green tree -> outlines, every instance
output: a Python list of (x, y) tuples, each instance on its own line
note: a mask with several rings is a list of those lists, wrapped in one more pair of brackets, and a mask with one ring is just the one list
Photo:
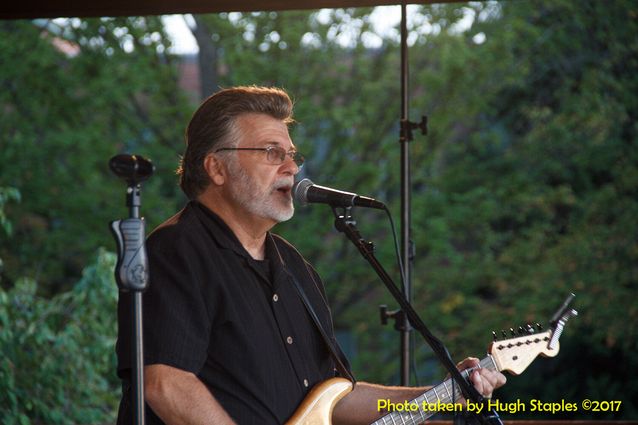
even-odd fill
[(5, 211), (5, 205), (11, 201), (20, 201), (20, 193), (17, 189), (13, 188), (0, 187), (0, 229), (1, 227), (6, 235), (11, 235), (13, 230), (13, 226), (11, 222), (7, 219)]
[(114, 347), (116, 335), (115, 317), (117, 290), (113, 277), (115, 255), (100, 251), (93, 263), (85, 268), (82, 278), (71, 290), (47, 299), (37, 295), (37, 282), (27, 278), (19, 280), (8, 292), (0, 288), (0, 407), (3, 425), (38, 423), (51, 424), (103, 423), (113, 421), (119, 396), (119, 383), (115, 374), (115, 360)]
[(142, 154), (155, 160), (159, 175), (145, 185), (145, 208), (150, 217), (161, 216), (174, 209), (179, 192), (171, 174), (179, 151), (183, 125), (187, 116), (186, 96), (177, 89), (177, 74), (159, 18), (103, 18), (87, 20), (71, 19), (58, 24), (20, 21), (0, 23), (0, 51), (4, 59), (0, 64), (2, 119), (0, 123), (0, 182), (21, 191), (22, 203), (7, 206), (6, 213), (15, 226), (14, 239), (0, 241), (0, 258), (4, 258), (3, 283), (8, 286), (22, 276), (37, 280), (45, 293), (54, 293), (70, 286), (96, 247), (112, 244), (106, 223), (125, 214), (123, 185), (108, 171), (108, 159), (115, 154), (124, 152)]
[(476, 8), (474, 26), (464, 34), (444, 33), (424, 45), (429, 54), (413, 79), (426, 93), (417, 103), (432, 111), (431, 149), (414, 159), (430, 164), (415, 172), (415, 209), (428, 212), (417, 219), (417, 246), (428, 255), (418, 257), (417, 302), (424, 306), (426, 319), (438, 325), (455, 353), (480, 350), (488, 336), (487, 330), (546, 320), (568, 292), (577, 292), (576, 307), (582, 314), (568, 326), (564, 351), (557, 359), (533, 367), (529, 377), (512, 380), (505, 394), (511, 400), (542, 396), (548, 399), (602, 397), (624, 400), (622, 411), (597, 415), (583, 410), (569, 417), (602, 418), (636, 417), (635, 395), (638, 388), (617, 366), (630, 361), (638, 339), (635, 325), (637, 311), (632, 302), (637, 290), (635, 221), (637, 160), (635, 115), (637, 74), (636, 9), (632, 2), (615, 1), (607, 3), (562, 1), (558, 2), (508, 2)]

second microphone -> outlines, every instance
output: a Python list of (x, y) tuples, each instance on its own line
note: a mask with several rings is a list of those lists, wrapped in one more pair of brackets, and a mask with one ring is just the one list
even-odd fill
[(343, 191), (322, 186), (316, 185), (310, 180), (306, 178), (296, 183), (293, 188), (293, 194), (295, 201), (302, 205), (306, 205), (309, 203), (321, 203), (330, 205), (334, 207), (351, 207), (355, 206), (379, 209), (386, 209), (385, 205), (381, 202), (369, 197), (361, 196), (354, 193)]

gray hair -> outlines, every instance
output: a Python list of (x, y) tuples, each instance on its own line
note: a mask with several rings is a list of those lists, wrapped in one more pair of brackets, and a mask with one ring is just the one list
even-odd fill
[(238, 116), (248, 113), (261, 113), (283, 121), (287, 126), (293, 122), (292, 113), (293, 104), (287, 93), (282, 89), (270, 87), (246, 86), (242, 86), (222, 90), (208, 97), (195, 112), (187, 128), (185, 137), (186, 149), (176, 173), (180, 176), (180, 186), (186, 195), (191, 199), (195, 199), (210, 183), (210, 179), (204, 167), (204, 160), (208, 154), (221, 147), (235, 147), (239, 141), (240, 135), (236, 120)]

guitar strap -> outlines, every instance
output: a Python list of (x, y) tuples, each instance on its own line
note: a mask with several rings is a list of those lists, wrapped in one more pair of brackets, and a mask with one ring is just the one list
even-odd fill
[(295, 277), (290, 273), (288, 273), (305, 307), (309, 314), (322, 337), (322, 338), (330, 353), (341, 376), (345, 377), (351, 381), (354, 387), (356, 380), (351, 372), (346, 368), (342, 359), (327, 333), (326, 333), (307, 296), (305, 292)]

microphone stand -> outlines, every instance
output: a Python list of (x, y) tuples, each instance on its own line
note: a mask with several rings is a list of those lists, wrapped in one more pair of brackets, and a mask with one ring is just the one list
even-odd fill
[(144, 382), (142, 292), (146, 290), (148, 285), (148, 262), (145, 247), (145, 224), (139, 213), (141, 202), (141, 182), (152, 175), (154, 168), (151, 162), (139, 156), (131, 155), (117, 155), (110, 160), (109, 165), (114, 173), (128, 182), (126, 204), (129, 209), (129, 218), (122, 220), (115, 220), (110, 223), (110, 228), (116, 241), (118, 253), (118, 258), (115, 270), (115, 277), (121, 296), (125, 293), (131, 293), (132, 299), (132, 360), (131, 384), (132, 388), (133, 424), (138, 425), (145, 425)]
[(398, 303), (413, 327), (419, 332), (430, 346), (441, 363), (460, 388), (463, 395), (466, 399), (478, 404), (484, 404), (484, 409), (475, 416), (481, 424), (490, 425), (503, 425), (497, 412), (492, 409), (488, 409), (485, 399), (460, 373), (451, 359), (448, 351), (441, 341), (432, 334), (385, 270), (374, 254), (374, 244), (363, 239), (356, 226), (356, 222), (351, 215), (351, 207), (345, 207), (340, 214), (336, 206), (332, 206), (335, 217), (335, 228), (340, 232), (344, 233), (349, 240), (355, 245), (362, 255), (370, 264)]
[[(401, 53), (401, 106), (400, 129), (400, 163), (401, 183), (400, 187), (401, 199), (401, 253), (404, 284), (403, 292), (408, 302), (412, 301), (412, 270), (415, 253), (415, 246), (411, 236), (411, 197), (410, 143), (413, 139), (413, 130), (420, 129), (423, 135), (427, 134), (427, 117), (422, 115), (420, 123), (410, 122), (409, 117), (409, 72), (407, 34), (407, 16), (406, 1), (401, 1), (401, 23), (400, 27)], [(411, 347), (410, 346), (410, 324), (405, 314), (400, 311), (393, 313), (395, 321), (395, 327), (400, 333), (400, 346), (401, 358), (400, 369), (401, 385), (405, 386), (409, 385)], [(382, 306), (381, 315), (383, 324), (391, 316), (385, 313)]]

